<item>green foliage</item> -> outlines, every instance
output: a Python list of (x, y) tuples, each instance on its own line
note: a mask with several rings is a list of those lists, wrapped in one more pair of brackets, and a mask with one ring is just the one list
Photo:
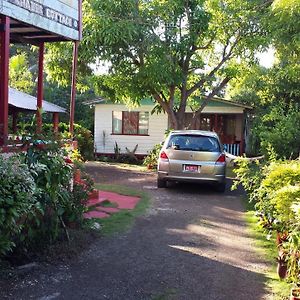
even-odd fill
[(270, 46), (275, 52), (276, 59), (274, 65), (269, 70), (257, 65), (245, 65), (244, 61), (240, 66), (240, 76), (230, 82), (230, 88), (227, 94), (235, 99), (239, 99), (254, 107), (253, 115), (250, 119), (252, 129), (250, 139), (250, 154), (255, 155), (259, 153), (266, 153), (270, 144), (280, 158), (296, 158), (299, 152), (300, 96), (299, 84), (300, 68), (299, 58), (300, 48), (299, 30), (300, 26), (300, 2), (297, 0), (277, 0), (272, 2), (267, 20), (262, 23), (268, 33), (270, 40)]
[[(81, 92), (79, 89), (76, 94), (75, 105), (75, 112), (74, 119), (75, 123), (83, 126), (90, 130), (93, 130), (94, 126), (93, 109), (87, 105), (84, 104), (84, 102), (91, 99), (95, 99), (95, 94), (92, 89), (87, 90), (89, 91)], [(44, 96), (45, 100), (58, 105), (68, 110), (70, 106), (70, 102), (71, 94), (70, 96), (71, 88), (69, 85), (65, 87), (58, 84), (54, 82), (50, 82), (46, 81), (44, 85)], [(61, 122), (65, 123), (69, 123), (69, 114), (60, 114), (60, 118)], [(52, 122), (51, 115), (50, 113), (48, 119), (46, 115), (44, 116), (45, 122)]]
[(44, 247), (50, 243), (54, 243), (60, 237), (63, 229), (68, 239), (69, 237), (67, 226), (69, 224), (74, 223), (80, 226), (83, 220), (83, 212), (87, 210), (85, 204), (88, 198), (89, 193), (93, 187), (93, 181), (84, 173), (81, 181), (73, 184), (73, 177), (74, 167), (66, 157), (67, 153), (60, 143), (61, 142), (55, 140), (49, 141), (35, 139), (26, 142), (27, 152), (5, 159), (0, 155), (0, 256), (3, 256), (13, 251), (19, 254), (25, 253), (32, 250)]
[(32, 73), (29, 70), (29, 65), (27, 57), (25, 53), (21, 53), (14, 56), (10, 58), (9, 67), (9, 85), (17, 90), (32, 94), (33, 90), (35, 86)]
[(140, 160), (137, 157), (135, 153), (138, 147), (138, 144), (135, 146), (133, 150), (131, 150), (126, 147), (125, 148), (125, 153), (122, 152), (117, 142), (115, 142), (114, 149), (114, 158), (111, 159), (105, 158), (104, 161), (108, 161), (121, 163), (130, 164), (140, 164)]
[(18, 242), (25, 239), (27, 235), (23, 235), (24, 223), (29, 215), (39, 211), (36, 195), (37, 195), (37, 187), (33, 177), (30, 173), (28, 168), (18, 156), (7, 158), (0, 157), (0, 257), (12, 251)]
[(284, 243), (283, 247), (286, 249), (288, 258), (288, 262), (289, 278), (290, 276), (292, 282), (299, 284), (300, 282), (300, 233), (299, 235), (300, 229), (300, 200), (299, 195), (298, 193), (298, 198), (295, 199), (295, 203), (292, 205), (292, 209), (294, 214), (294, 221), (292, 225), (291, 224), (291, 229), (289, 233), (289, 237), (288, 241)]
[(299, 189), (296, 185), (300, 182), (300, 161), (283, 162), (277, 161), (279, 162), (273, 162), (264, 169), (264, 177), (261, 182), (258, 192), (259, 193), (257, 207), (265, 210), (264, 214), (267, 214), (276, 220), (279, 224), (283, 226), (285, 230), (288, 230), (289, 224), (289, 220), (293, 218), (291, 206), (299, 193)]
[[(74, 138), (78, 143), (78, 149), (80, 153), (84, 160), (92, 160), (94, 157), (94, 142), (92, 132), (79, 124), (74, 124)], [(31, 123), (19, 123), (18, 125), (19, 131), (18, 129), (18, 134), (23, 135), (28, 135), (30, 136), (35, 135), (35, 131), (36, 129), (35, 124)], [(68, 139), (71, 137), (69, 131), (69, 124), (60, 122), (59, 125), (58, 134), (55, 138), (62, 139)], [(43, 134), (48, 136), (49, 138), (53, 138), (53, 125), (50, 123), (43, 123)]]
[(278, 105), (271, 109), (270, 113), (265, 115), (261, 118), (261, 123), (256, 125), (254, 132), (259, 136), (261, 143), (261, 149), (264, 154), (266, 153), (269, 145), (273, 147), (278, 156), (282, 158), (295, 158), (299, 156), (300, 146), (300, 111), (298, 106), (291, 106), (285, 109), (282, 106)]
[(298, 0), (275, 0), (272, 5), (272, 16), (273, 22), (271, 23), (273, 36), (274, 36), (274, 43), (277, 47), (280, 56), (284, 59), (293, 59), (297, 61), (295, 54), (299, 55), (300, 45), (299, 31), (300, 25), (300, 4)]
[(257, 191), (260, 185), (261, 181), (263, 177), (263, 173), (262, 171), (264, 166), (257, 160), (253, 162), (246, 160), (242, 158), (237, 158), (236, 163), (237, 167), (233, 170), (236, 175), (237, 180), (235, 180), (233, 185), (233, 189), (236, 189), (239, 184), (241, 184), (245, 190), (249, 195), (250, 199), (250, 201), (257, 201)]
[(271, 237), (270, 232), (274, 231), (280, 234), (284, 233), (288, 238), (280, 243), (280, 250), (288, 264), (288, 281), (299, 283), (300, 281), (300, 186), (300, 160), (288, 161), (276, 161), (260, 164), (257, 162), (253, 164), (241, 160), (238, 164), (236, 171), (238, 182), (241, 183), (248, 193), (251, 200), (255, 202), (255, 208), (260, 219), (261, 226), (269, 232), (269, 237)]
[(85, 160), (93, 160), (94, 156), (94, 143), (93, 136), (90, 130), (89, 130), (82, 126), (78, 124), (74, 124), (74, 136), (75, 138), (78, 142), (78, 147), (80, 152), (82, 156)]
[(143, 164), (149, 168), (150, 169), (156, 169), (157, 167), (157, 162), (159, 157), (159, 153), (162, 147), (162, 145), (160, 144), (156, 144), (154, 147), (145, 158), (143, 162)]
[[(226, 1), (226, 6), (215, 0), (204, 0), (183, 1), (179, 0), (165, 1), (143, 1), (127, 0), (107, 2), (96, 0), (83, 2), (83, 40), (80, 46), (79, 57), (79, 66), (83, 66), (83, 73), (89, 74), (86, 65), (107, 62), (109, 66), (109, 73), (104, 75), (80, 78), (111, 99), (137, 105), (141, 99), (147, 97), (152, 97), (157, 103), (169, 116), (173, 128), (182, 128), (184, 124), (184, 114), (190, 98), (208, 93), (209, 99), (215, 95), (220, 95), (224, 87), (231, 78), (238, 75), (236, 64), (236, 58), (253, 58), (254, 51), (266, 44), (265, 30), (260, 26), (268, 6), (263, 0), (248, 1), (242, 0), (232, 0)], [(59, 44), (51, 46), (48, 57), (48, 72), (52, 78), (64, 85), (70, 77), (65, 70), (69, 69), (71, 53), (71, 49)], [(199, 107), (198, 114), (203, 109)]]
[(64, 215), (66, 207), (68, 206), (71, 199), (70, 195), (71, 187), (70, 185), (73, 172), (72, 171), (72, 166), (66, 163), (64, 158), (65, 152), (59, 147), (54, 144), (50, 145), (44, 150), (40, 150), (39, 143), (37, 146), (31, 147), (27, 150), (25, 157), (25, 161), (29, 167), (30, 171), (34, 178), (37, 186), (41, 190), (38, 198), (44, 214), (43, 221), (36, 232), (36, 236), (40, 235), (48, 239), (48, 242), (54, 242), (59, 236), (60, 225), (59, 224), (63, 222), (62, 216)]

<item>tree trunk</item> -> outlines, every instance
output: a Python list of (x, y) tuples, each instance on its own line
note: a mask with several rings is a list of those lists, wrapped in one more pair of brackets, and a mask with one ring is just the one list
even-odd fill
[(177, 128), (178, 130), (182, 130), (185, 129), (185, 112), (184, 112), (180, 114), (178, 114), (176, 115), (177, 121)]
[(190, 129), (200, 129), (198, 128), (197, 127), (197, 122), (198, 118), (199, 118), (201, 117), (196, 114), (194, 112), (193, 115), (190, 126)]

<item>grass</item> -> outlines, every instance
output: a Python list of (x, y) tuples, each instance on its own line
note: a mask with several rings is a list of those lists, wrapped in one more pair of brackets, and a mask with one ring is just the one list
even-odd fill
[(93, 219), (93, 222), (98, 222), (101, 226), (101, 235), (108, 236), (128, 230), (134, 223), (136, 217), (143, 214), (146, 210), (150, 203), (150, 199), (147, 193), (124, 186), (103, 184), (100, 184), (95, 186), (97, 187), (95, 188), (105, 191), (115, 192), (124, 195), (141, 197), (141, 199), (133, 210), (121, 210), (120, 212), (112, 214), (109, 218), (99, 219)]
[(97, 161), (93, 161), (93, 163), (101, 165), (114, 166), (120, 169), (128, 169), (134, 171), (145, 172), (149, 172), (149, 171), (146, 166), (142, 165), (134, 164), (121, 163), (115, 162), (109, 162)]
[(249, 227), (251, 236), (256, 240), (256, 244), (259, 254), (262, 255), (267, 262), (271, 266), (266, 274), (266, 286), (270, 294), (270, 297), (266, 299), (279, 300), (288, 300), (291, 286), (284, 280), (280, 280), (277, 274), (276, 269), (276, 257), (278, 256), (278, 252), (274, 236), (268, 241), (266, 237), (266, 232), (259, 226), (257, 218), (254, 213), (253, 205), (249, 204), (248, 200), (245, 200), (245, 204), (247, 211), (246, 216), (246, 220)]

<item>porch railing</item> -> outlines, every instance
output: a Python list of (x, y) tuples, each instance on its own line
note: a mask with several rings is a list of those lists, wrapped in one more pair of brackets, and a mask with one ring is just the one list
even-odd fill
[(240, 144), (236, 143), (234, 144), (223, 144), (224, 148), (225, 151), (233, 155), (238, 156), (240, 155)]

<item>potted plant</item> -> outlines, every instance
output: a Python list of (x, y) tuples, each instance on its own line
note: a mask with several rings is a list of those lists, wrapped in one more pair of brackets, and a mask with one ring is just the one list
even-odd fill
[(300, 288), (298, 287), (293, 287), (291, 290), (290, 300), (300, 300)]
[(279, 254), (278, 258), (277, 259), (277, 273), (280, 279), (282, 279), (286, 278), (287, 274), (287, 263), (286, 258), (284, 254), (282, 255)]

